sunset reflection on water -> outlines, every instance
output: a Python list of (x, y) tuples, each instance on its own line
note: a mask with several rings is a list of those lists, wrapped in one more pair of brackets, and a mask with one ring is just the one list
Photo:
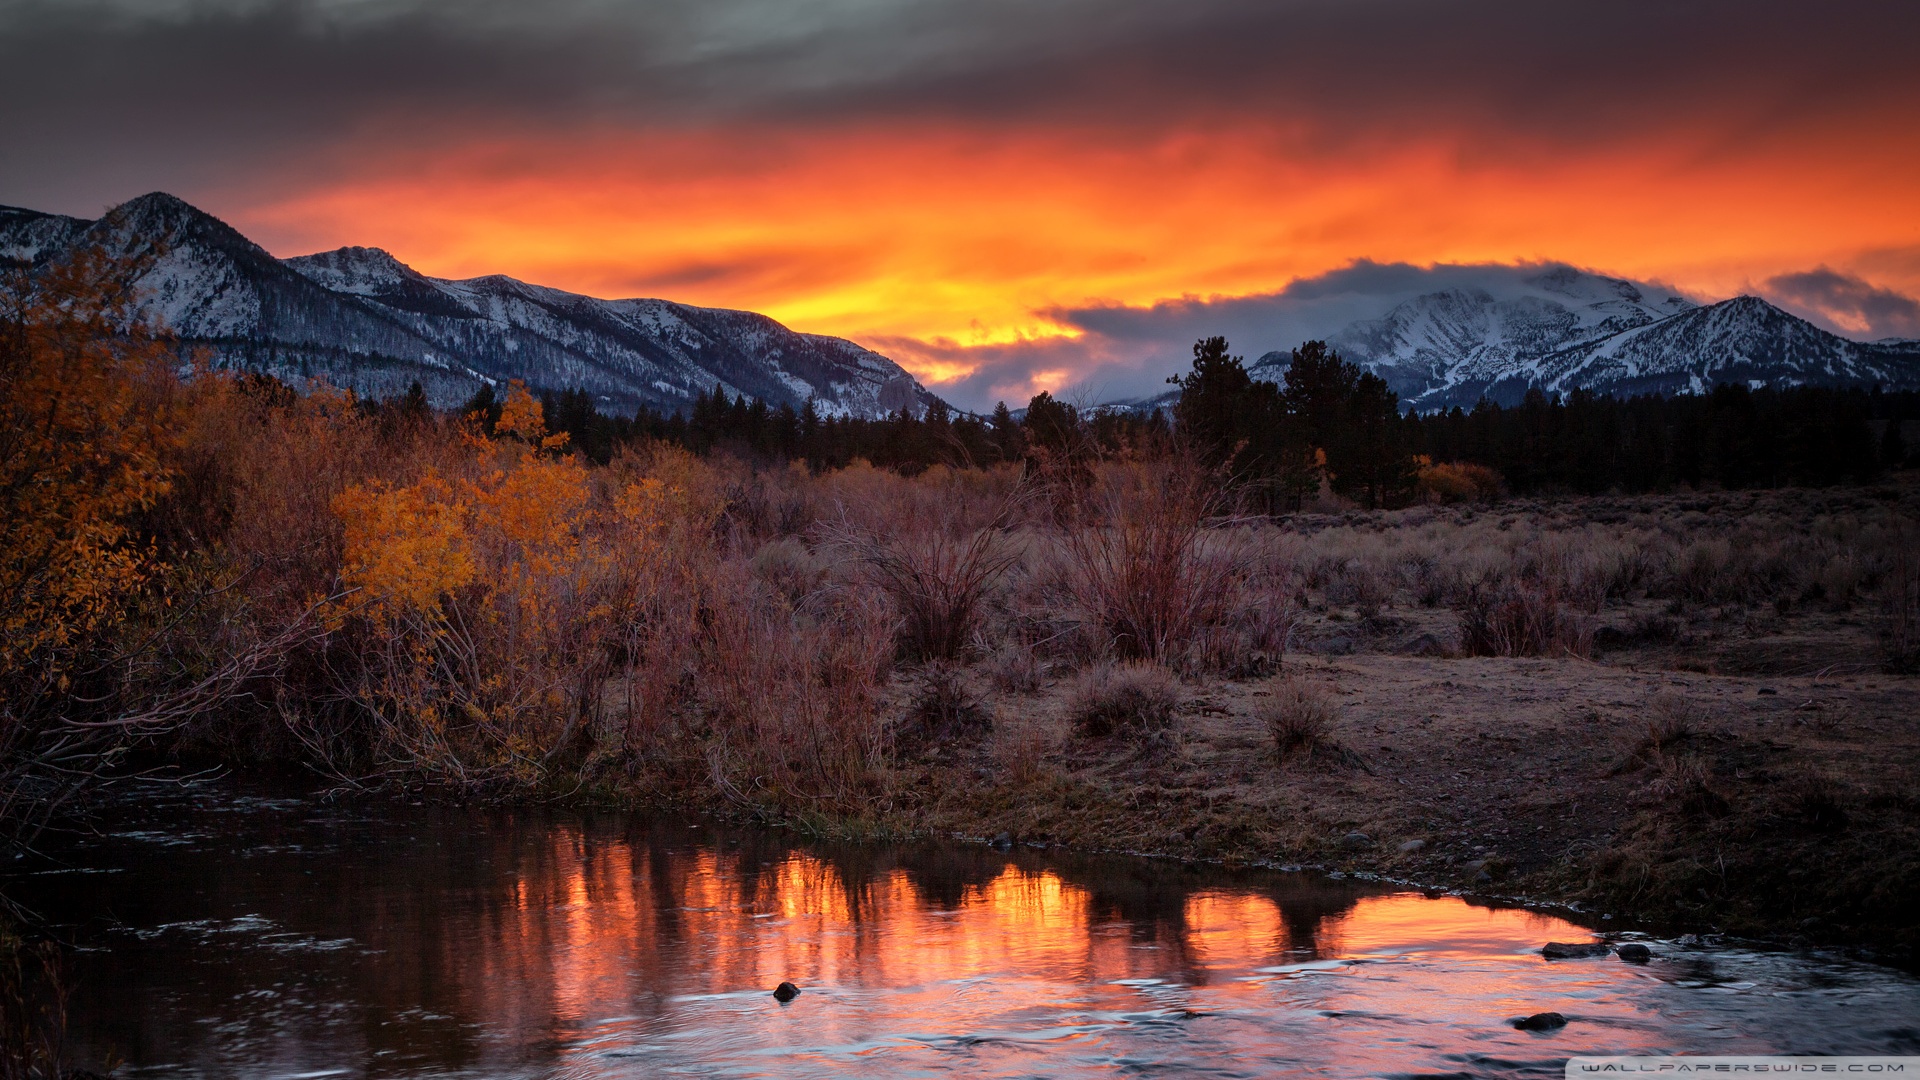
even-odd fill
[[(1548, 964), (1537, 953), (1544, 940), (1589, 940), (1591, 931), (1552, 917), (1343, 879), (951, 845), (808, 845), (781, 833), (542, 814), (301, 807), (241, 815), (179, 814), (76, 847), (67, 865), (117, 871), (26, 878), (44, 909), (73, 912), (72, 934), (93, 947), (79, 955), (73, 1029), (85, 1061), (127, 1060), (127, 1076), (290, 1076), (336, 1069), (359, 1076), (1083, 1076), (1138, 1072), (1184, 1075), (1556, 1075), (1567, 1054), (1664, 1050), (1898, 1052), (1913, 1042), (1920, 986), (1895, 972), (1823, 959), (1731, 951), (1695, 955), (1655, 942), (1664, 959), (1642, 968), (1610, 959)], [(1511, 1019), (1551, 1008), (1574, 1021), (1549, 1037), (1514, 1030)], [(784, 979), (804, 989), (786, 1006), (769, 994)]]

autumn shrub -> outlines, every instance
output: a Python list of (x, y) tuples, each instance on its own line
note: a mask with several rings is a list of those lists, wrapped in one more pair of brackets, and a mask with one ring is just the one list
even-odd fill
[(1651, 794), (1663, 801), (1668, 811), (1683, 819), (1715, 818), (1725, 816), (1731, 805), (1716, 783), (1710, 765), (1697, 755), (1663, 755), (1657, 762), (1657, 771), (1650, 787)]
[(555, 455), (565, 438), (546, 436), (537, 401), (516, 386), (497, 424), (500, 441), (471, 438), (471, 454), (458, 471), (429, 470), (411, 483), (373, 482), (348, 487), (333, 500), (344, 526), (342, 578), (355, 591), (335, 618), (361, 635), (360, 663), (342, 673), (340, 690), (373, 724), (381, 764), (462, 781), (542, 782), (583, 737), (610, 668), (605, 645), (633, 602), (632, 569), (647, 562), (669, 491), (651, 477), (597, 492), (578, 458)]
[(1423, 502), (1452, 503), (1468, 501), (1490, 502), (1498, 498), (1504, 489), (1504, 483), (1498, 472), (1486, 466), (1461, 462), (1434, 463), (1424, 457), (1417, 460), (1415, 487), (1417, 497)]
[(1068, 713), (1077, 729), (1087, 736), (1102, 737), (1125, 731), (1151, 732), (1172, 726), (1180, 698), (1172, 674), (1163, 666), (1148, 662), (1133, 661), (1094, 668), (1076, 680), (1069, 697)]
[(175, 732), (182, 723), (241, 694), (282, 642), (254, 640), (227, 612), (240, 581), (199, 557), (194, 537), (165, 530), (162, 507), (191, 457), (179, 438), (183, 409), (173, 347), (133, 317), (132, 297), (113, 284), (139, 272), (138, 263), (89, 250), (31, 276), (14, 271), (0, 285), (0, 836), (14, 841), (136, 744)]
[(1290, 591), (1282, 584), (1245, 584), (1236, 582), (1230, 600), (1218, 617), (1197, 627), (1187, 653), (1178, 662), (1184, 672), (1236, 679), (1264, 677), (1280, 670), (1298, 624), (1298, 612)]

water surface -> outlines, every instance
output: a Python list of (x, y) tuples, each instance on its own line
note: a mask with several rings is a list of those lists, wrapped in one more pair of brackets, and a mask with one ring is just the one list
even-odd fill
[[(1061, 857), (964, 845), (821, 845), (776, 831), (723, 829), (608, 815), (469, 809), (157, 787), (124, 794), (98, 817), (95, 835), (57, 838), (7, 873), (7, 887), (78, 945), (70, 1020), (79, 1063), (133, 1077), (598, 1077), (1559, 1076), (1567, 1055), (1595, 1053), (1920, 1053), (1920, 980), (1888, 969), (1810, 954), (1690, 949), (1651, 939), (1655, 962), (1543, 961), (1542, 942), (1591, 940), (1592, 931), (1553, 917), (1316, 875), (1224, 871), (1142, 859)], [(1511, 1019), (1551, 1009), (1572, 1022), (1549, 1035), (1514, 1030)], [(768, 991), (784, 979), (805, 991), (783, 1006)]]

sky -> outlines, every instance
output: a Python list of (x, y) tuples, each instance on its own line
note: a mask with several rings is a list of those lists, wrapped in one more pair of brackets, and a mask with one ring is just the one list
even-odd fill
[(0, 0), (0, 203), (86, 216), (153, 189), (179, 194), (284, 257), (353, 244), (383, 247), (424, 273), (450, 278), (495, 273), (604, 297), (643, 296), (762, 311), (800, 330), (846, 336), (890, 355), (955, 404), (980, 409), (1044, 389), (1103, 399), (1154, 392), (1202, 333), (1224, 333), (1249, 356), (1323, 334), (1427, 283), (1496, 280), (1539, 263), (1566, 264), (1645, 282), (1705, 301), (1754, 292), (1854, 338), (1920, 337), (1920, 8), (1907, 0), (1780, 3), (1765, 0), (809, 0)]

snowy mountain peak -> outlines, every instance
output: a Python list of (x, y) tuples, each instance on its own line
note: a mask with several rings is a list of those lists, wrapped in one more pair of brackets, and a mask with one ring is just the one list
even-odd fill
[(91, 223), (85, 220), (20, 208), (0, 206), (0, 264), (33, 265), (44, 261), (50, 252), (67, 249), (82, 235)]
[[(1404, 300), (1378, 318), (1356, 321), (1327, 338), (1344, 357), (1383, 377), (1411, 408), (1470, 407), (1483, 396), (1510, 404), (1532, 388), (1563, 392), (1579, 388), (1621, 394), (1700, 392), (1722, 382), (1780, 386), (1809, 384), (1920, 387), (1920, 359), (1909, 346), (1857, 343), (1840, 338), (1750, 295), (1703, 306), (1671, 290), (1557, 266), (1498, 289), (1449, 288)], [(1264, 354), (1251, 368), (1255, 376), (1280, 381), (1290, 360), (1289, 352)]]
[(458, 405), (482, 385), (520, 379), (536, 390), (584, 389), (610, 411), (629, 412), (639, 406), (675, 411), (714, 387), (798, 409), (811, 400), (823, 416), (879, 417), (898, 410), (918, 413), (936, 399), (890, 359), (842, 339), (797, 333), (762, 315), (649, 300), (601, 300), (496, 275), (456, 282), (424, 276), (380, 249), (354, 246), (280, 261), (220, 220), (166, 193), (152, 193), (126, 202), (95, 222), (0, 207), (0, 259), (38, 266), (83, 243), (147, 258), (135, 286), (143, 296), (142, 313), (226, 366), (265, 371), (296, 385), (320, 378), (374, 397), (392, 397), (417, 379), (437, 405)]
[(362, 294), (410, 280), (419, 280), (422, 276), (384, 250), (376, 247), (348, 246), (325, 252), (283, 259), (283, 263), (309, 279), (334, 290)]

